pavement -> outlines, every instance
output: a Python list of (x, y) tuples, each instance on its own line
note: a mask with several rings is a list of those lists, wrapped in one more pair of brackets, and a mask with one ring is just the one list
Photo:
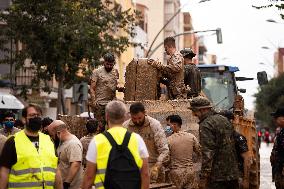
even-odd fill
[(262, 143), (261, 146), (260, 150), (259, 148), (260, 156), (260, 189), (275, 189), (274, 181), (273, 183), (272, 180), (272, 172), (270, 162), (270, 154), (272, 150), (273, 144), (269, 144), (269, 146), (266, 145), (268, 144)]

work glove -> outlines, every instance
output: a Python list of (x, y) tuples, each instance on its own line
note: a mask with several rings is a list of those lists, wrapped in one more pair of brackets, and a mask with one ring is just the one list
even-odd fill
[(149, 59), (148, 58), (147, 63), (150, 65), (154, 64), (155, 60), (153, 59)]
[(153, 59), (148, 59), (147, 63), (152, 66), (159, 69), (161, 66), (161, 62), (157, 61)]
[(150, 180), (154, 182), (156, 182), (158, 178), (161, 167), (162, 166), (160, 162), (159, 164), (158, 161), (150, 170), (150, 177), (151, 179)]

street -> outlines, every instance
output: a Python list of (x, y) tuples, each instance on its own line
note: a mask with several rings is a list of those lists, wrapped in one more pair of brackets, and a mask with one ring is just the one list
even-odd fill
[(273, 145), (274, 144), (269, 144), (269, 146), (268, 146), (264, 143), (262, 143), (261, 146), (260, 151), (259, 149), (260, 155), (260, 189), (275, 189), (275, 186), (273, 182), (272, 181), (272, 174), (270, 162), (270, 155)]

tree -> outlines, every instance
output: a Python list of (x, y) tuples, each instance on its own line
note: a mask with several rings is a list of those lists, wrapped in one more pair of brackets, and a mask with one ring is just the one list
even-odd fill
[(261, 121), (264, 125), (271, 127), (273, 125), (272, 118), (270, 114), (271, 112), (275, 111), (277, 107), (282, 106), (284, 106), (284, 84), (283, 86), (284, 80), (284, 74), (270, 80), (267, 85), (263, 85), (259, 90), (257, 94), (255, 94), (256, 100), (256, 119)]
[[(50, 89), (47, 84), (54, 76), (59, 83), (58, 90), (58, 113), (61, 113), (61, 107), (60, 102), (62, 102), (64, 88), (72, 85), (82, 79), (77, 76), (78, 71), (82, 69), (85, 79), (89, 77), (93, 68), (99, 64), (99, 60), (103, 53), (107, 51), (111, 51), (119, 55), (131, 44), (130, 38), (134, 36), (134, 29), (136, 13), (130, 9), (123, 12), (121, 5), (108, 0), (103, 1), (91, 0), (14, 0), (12, 5), (6, 10), (0, 13), (0, 23), (4, 23), (5, 27), (0, 32), (0, 49), (10, 55), (5, 56), (1, 63), (11, 63), (11, 60), (16, 65), (16, 69), (23, 68), (25, 59), (30, 59), (35, 70), (35, 75), (32, 86), (24, 86), (34, 88), (40, 90), (49, 91)], [(19, 51), (12, 51), (4, 45), (11, 39), (15, 44), (19, 42), (24, 43), (24, 48)], [(63, 114), (65, 112), (63, 107)]]
[[(268, 4), (261, 5), (259, 6), (253, 5), (252, 7), (257, 9), (270, 8), (274, 7), (278, 9), (278, 10), (282, 10), (284, 9), (284, 5), (283, 0), (268, 0)], [(284, 14), (280, 13), (281, 18), (284, 19)]]

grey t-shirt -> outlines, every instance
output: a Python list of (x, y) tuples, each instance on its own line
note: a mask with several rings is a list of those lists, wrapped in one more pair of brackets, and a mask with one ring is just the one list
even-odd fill
[(62, 180), (64, 182), (66, 181), (67, 175), (68, 177), (70, 167), (72, 162), (76, 162), (77, 161), (81, 162), (81, 166), (79, 170), (71, 183), (70, 188), (71, 189), (76, 189), (80, 188), (83, 177), (82, 157), (83, 152), (83, 148), (81, 143), (79, 139), (74, 135), (73, 134), (72, 138), (60, 144), (57, 150), (57, 152), (59, 160), (59, 164), (58, 166), (61, 172)]

